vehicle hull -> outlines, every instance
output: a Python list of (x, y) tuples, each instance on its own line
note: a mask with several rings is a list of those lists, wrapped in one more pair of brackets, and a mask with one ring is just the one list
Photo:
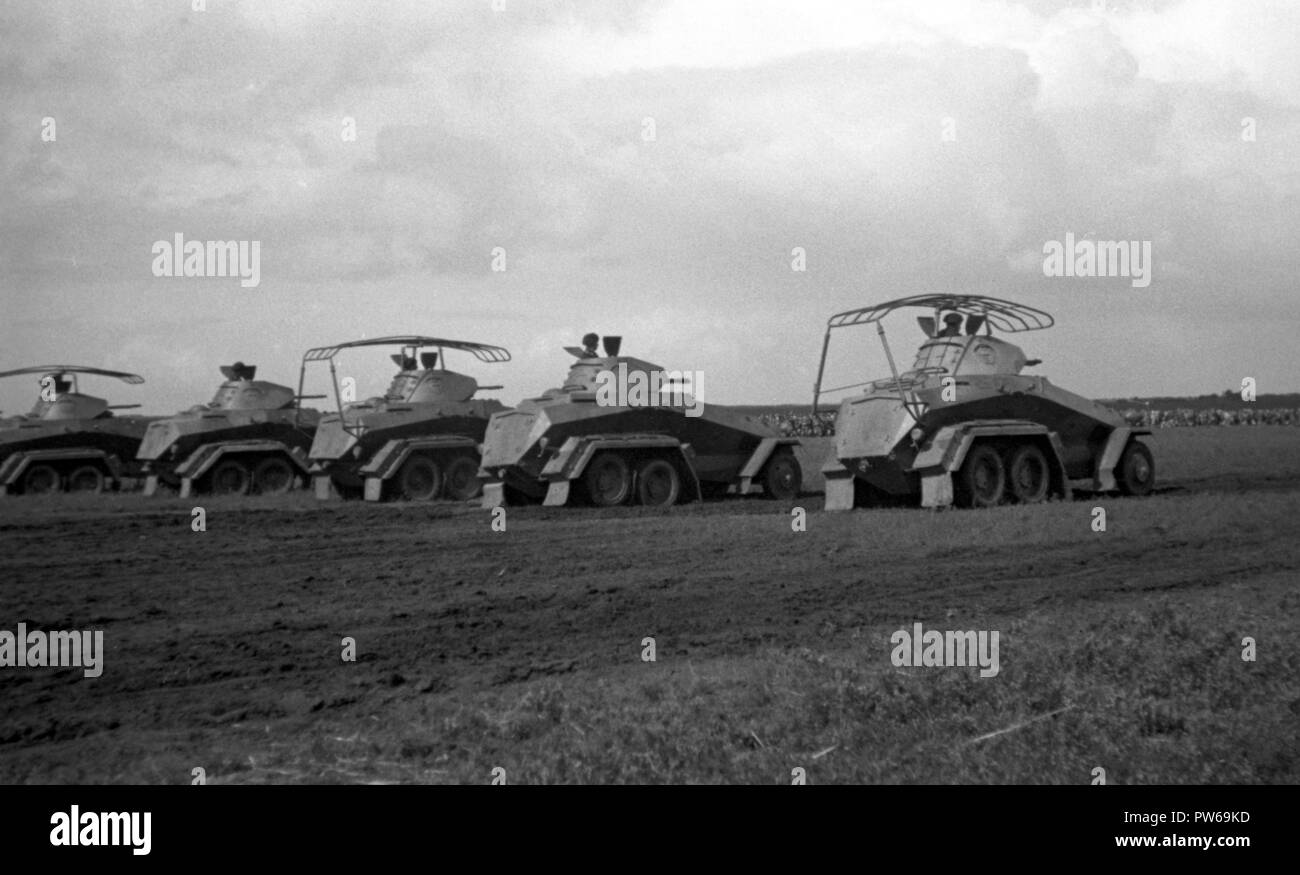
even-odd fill
[(548, 484), (542, 474), (550, 458), (570, 439), (597, 436), (636, 435), (670, 437), (688, 450), (693, 474), (706, 494), (717, 494), (735, 483), (765, 438), (779, 437), (776, 431), (754, 418), (719, 405), (700, 405), (699, 416), (688, 416), (682, 408), (601, 406), (589, 401), (572, 401), (562, 395), (555, 399), (526, 401), (514, 410), (493, 417), (483, 441), (482, 476), (489, 482), (505, 484), (518, 497), (537, 499), (545, 494)]
[(143, 465), (145, 472), (172, 486), (178, 486), (180, 477), (176, 469), (204, 446), (218, 443), (252, 441), (269, 441), (281, 444), (286, 452), (298, 452), (305, 456), (312, 443), (320, 416), (317, 411), (271, 410), (250, 410), (184, 414), (156, 421), (151, 424), (140, 446), (137, 458)]
[[(119, 485), (119, 476), (138, 476), (141, 472), (135, 461), (139, 447), (153, 417), (124, 416), (99, 418), (87, 420), (11, 420), (0, 427), (0, 470), (16, 471), (10, 461), (25, 454), (59, 450), (64, 457), (56, 466), (62, 475), (84, 463), (104, 456), (113, 462), (104, 471), (113, 486)], [(7, 492), (22, 492), (21, 484), (16, 478), (0, 477), (0, 488)], [(75, 451), (84, 451), (85, 459), (79, 460)]]
[[(1045, 377), (1016, 375), (966, 376), (945, 387), (940, 379), (929, 380), (905, 393), (909, 406), (921, 414), (914, 419), (900, 397), (879, 394), (848, 399), (842, 403), (837, 420), (834, 455), (824, 468), (829, 477), (845, 471), (883, 496), (920, 498), (922, 480), (914, 460), (942, 430), (978, 422), (1026, 422), (1040, 425), (1057, 440), (1065, 478), (1073, 480), (1095, 479), (1100, 458), (1115, 430), (1126, 426), (1122, 418), (1108, 408), (1056, 386)], [(918, 428), (922, 434), (918, 442), (912, 433)]]

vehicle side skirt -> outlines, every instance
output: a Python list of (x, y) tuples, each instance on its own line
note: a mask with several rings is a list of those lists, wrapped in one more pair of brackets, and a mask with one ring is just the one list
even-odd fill
[(179, 497), (185, 498), (194, 494), (194, 484), (207, 473), (222, 459), (228, 456), (248, 454), (280, 455), (288, 459), (303, 476), (309, 474), (306, 461), (282, 442), (269, 440), (250, 440), (246, 441), (227, 441), (202, 445), (176, 467), (175, 472), (180, 478)]
[(0, 494), (7, 494), (12, 487), (17, 485), (19, 480), (32, 464), (50, 462), (99, 462), (105, 466), (114, 481), (120, 480), (123, 468), (120, 460), (115, 456), (97, 448), (73, 448), (19, 451), (8, 456), (0, 466)]
[(1051, 449), (1049, 460), (1053, 465), (1053, 482), (1059, 492), (1068, 500), (1071, 496), (1070, 485), (1065, 476), (1063, 445), (1058, 435), (1043, 425), (1024, 421), (1003, 421), (985, 420), (946, 427), (940, 430), (914, 460), (913, 469), (921, 475), (921, 507), (933, 508), (951, 506), (954, 500), (953, 474), (960, 469), (969, 450), (978, 439), (1017, 437), (1045, 437)]
[[(691, 447), (667, 435), (621, 434), (605, 435), (590, 435), (568, 438), (557, 453), (546, 463), (541, 472), (541, 478), (548, 483), (547, 493), (543, 502), (544, 506), (562, 506), (569, 500), (571, 483), (582, 476), (592, 458), (600, 451), (619, 451), (626, 452), (650, 450), (664, 451), (680, 460), (680, 468), (683, 474), (683, 493), (695, 500), (703, 500)], [(493, 506), (486, 504), (487, 492), (485, 487), (485, 506)]]
[[(478, 443), (472, 438), (459, 435), (434, 435), (422, 437), (392, 439), (386, 442), (358, 471), (364, 478), (364, 499), (368, 501), (378, 501), (382, 498), (384, 482), (392, 478), (401, 468), (413, 453), (428, 451), (436, 452), (465, 449), (478, 453)], [(321, 497), (318, 489), (317, 498)]]

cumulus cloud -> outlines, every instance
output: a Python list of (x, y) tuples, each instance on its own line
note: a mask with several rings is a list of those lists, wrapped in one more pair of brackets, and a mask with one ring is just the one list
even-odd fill
[[(1216, 391), (1246, 375), (1287, 390), (1298, 360), (1289, 336), (1300, 310), (1292, 288), (1300, 257), (1291, 241), (1299, 196), (1300, 58), (1293, 49), (1300, 8), (1282, 1), (1126, 3), (1042, 2), (560, 2), (209, 2), (201, 13), (187, 3), (11, 4), (0, 11), (0, 195), (0, 279), (5, 357), (11, 365), (69, 356), (146, 373), (153, 409), (176, 409), (206, 395), (215, 364), (240, 356), (288, 379), (303, 348), (365, 334), (454, 333), (515, 348), (506, 400), (554, 386), (568, 360), (557, 347), (589, 330), (624, 335), (626, 352), (674, 367), (709, 370), (710, 401), (806, 401), (824, 321), (831, 312), (903, 294), (944, 289), (1017, 297), (1058, 313), (1059, 330), (1028, 341), (1072, 389), (1101, 395)], [(151, 277), (150, 246), (179, 232), (191, 239), (258, 239), (263, 245), (262, 285)], [(1064, 236), (1153, 241), (1155, 281), (1143, 291), (1123, 281), (1044, 278), (1041, 247)], [(0, 408), (26, 407), (28, 387), (0, 386)], [(504, 274), (490, 269), (498, 246), (508, 258)], [(790, 269), (796, 247), (806, 254), (806, 272)], [(58, 125), (54, 142), (41, 138), (43, 119)]]

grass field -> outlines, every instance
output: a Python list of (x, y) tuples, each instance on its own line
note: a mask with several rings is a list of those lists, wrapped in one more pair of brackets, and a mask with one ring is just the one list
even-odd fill
[[(185, 782), (201, 766), (212, 783), (323, 782), (488, 782), (499, 767), (511, 783), (582, 782), (789, 783), (796, 768), (811, 782), (1089, 783), (1099, 766), (1110, 783), (1294, 783), (1300, 779), (1300, 432), (1284, 427), (1173, 429), (1152, 436), (1162, 491), (1145, 500), (1099, 498), (979, 511), (876, 510), (826, 515), (815, 493), (803, 496), (807, 531), (792, 531), (790, 506), (750, 498), (662, 511), (510, 508), (506, 532), (492, 532), (489, 514), (464, 506), (319, 504), (308, 496), (206, 502), (207, 532), (190, 531), (191, 502), (129, 495), (0, 500), (0, 626), (105, 630), (104, 675), (90, 680), (74, 669), (1, 669), (0, 782)], [(928, 629), (998, 631), (1000, 672), (983, 678), (975, 668), (896, 668), (889, 636), (918, 622)], [(827, 449), (824, 441), (805, 449), (806, 474)], [(343, 636), (357, 640), (357, 661), (339, 659)], [(1107, 510), (1106, 531), (1092, 530), (1095, 506)], [(1255, 661), (1241, 659), (1246, 637), (1255, 641)], [(644, 661), (645, 638), (654, 638), (655, 661)]]

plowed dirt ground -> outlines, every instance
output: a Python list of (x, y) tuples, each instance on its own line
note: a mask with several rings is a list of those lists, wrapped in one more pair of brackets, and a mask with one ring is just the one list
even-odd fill
[[(1300, 777), (1300, 545), (1300, 428), (1171, 429), (1151, 437), (1162, 489), (1150, 499), (1091, 498), (982, 511), (877, 510), (827, 515), (812, 491), (796, 503), (807, 511), (806, 531), (793, 531), (791, 505), (744, 498), (663, 511), (509, 508), (503, 533), (473, 506), (318, 502), (306, 493), (275, 499), (147, 499), (140, 495), (0, 499), (0, 629), (103, 629), (106, 652), (102, 677), (85, 678), (80, 669), (0, 668), (0, 782), (189, 782), (196, 767), (213, 783), (377, 781), (487, 782), (500, 767), (512, 782), (787, 782), (802, 767), (811, 781), (1020, 781), (1088, 783), (1099, 766), (1113, 782), (1296, 782)], [(974, 669), (896, 668), (888, 636), (916, 622), (941, 630), (1001, 630), (1000, 674), (981, 679)], [(1093, 531), (1093, 507), (1107, 509), (1106, 532)], [(195, 505), (206, 511), (206, 532), (190, 528)], [(824, 440), (805, 454), (805, 469), (815, 471)], [(356, 640), (356, 662), (341, 659), (345, 636)], [(1255, 641), (1255, 661), (1241, 659), (1246, 637)]]

